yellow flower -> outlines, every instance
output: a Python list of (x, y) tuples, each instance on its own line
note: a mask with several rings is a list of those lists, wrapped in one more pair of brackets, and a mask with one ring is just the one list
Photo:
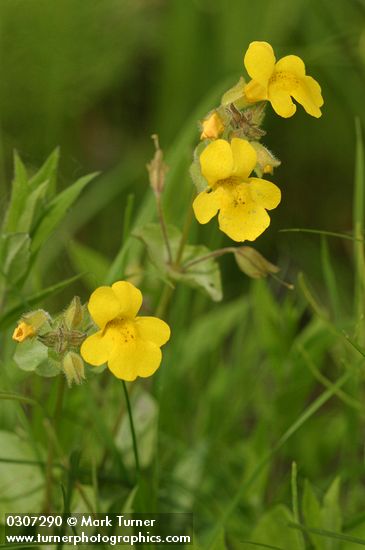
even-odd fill
[(306, 75), (304, 62), (297, 56), (293, 55), (285, 56), (277, 62), (271, 45), (266, 42), (255, 42), (250, 44), (244, 58), (245, 67), (252, 80), (245, 86), (245, 98), (250, 102), (256, 102), (266, 100), (270, 101), (273, 108), (277, 114), (285, 118), (291, 117), (296, 111), (296, 106), (293, 102), (292, 98), (302, 105), (308, 114), (318, 118), (322, 114), (320, 108), (323, 104), (320, 85), (311, 77)]
[(20, 343), (24, 341), (29, 338), (34, 337), (36, 334), (35, 330), (32, 325), (25, 323), (27, 322), (21, 321), (15, 329), (12, 336), (13, 340), (14, 340)]
[(201, 171), (208, 183), (209, 187), (197, 196), (193, 204), (194, 213), (198, 221), (203, 224), (207, 223), (219, 212), (218, 220), (220, 229), (232, 239), (239, 242), (247, 240), (253, 241), (270, 225), (270, 218), (266, 211), (277, 207), (281, 199), (281, 193), (278, 187), (269, 181), (249, 176), (257, 163), (257, 155), (255, 150), (248, 141), (234, 137), (230, 143), (221, 138), (211, 143), (205, 148), (200, 157)]
[(213, 113), (209, 115), (206, 119), (203, 120), (202, 125), (202, 131), (200, 139), (216, 139), (223, 133), (224, 129), (224, 125), (221, 118), (215, 110)]
[(160, 347), (168, 341), (170, 336), (169, 326), (163, 321), (154, 317), (136, 317), (142, 303), (142, 295), (139, 289), (127, 281), (119, 281), (110, 286), (101, 286), (92, 293), (88, 305), (89, 313), (100, 330), (86, 339), (81, 346), (81, 354), (84, 360), (95, 366), (99, 366), (107, 362), (110, 370), (118, 378), (128, 381), (134, 381), (137, 376), (147, 377), (153, 374), (160, 365), (162, 357)]

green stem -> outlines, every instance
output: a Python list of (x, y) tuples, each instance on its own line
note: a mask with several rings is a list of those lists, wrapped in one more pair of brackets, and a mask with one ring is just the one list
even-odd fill
[(129, 420), (131, 434), (132, 436), (133, 448), (137, 478), (138, 480), (140, 476), (140, 465), (138, 449), (137, 441), (134, 423), (131, 406), (128, 392), (126, 384), (123, 379), (122, 382), (126, 403)]
[[(53, 473), (53, 464), (54, 460), (55, 448), (54, 442), (51, 437), (49, 442), (48, 453), (46, 467), (46, 480), (45, 501), (44, 508), (47, 513), (51, 512), (52, 508), (52, 495)], [(56, 434), (57, 432), (57, 428), (60, 417), (61, 416), (66, 380), (65, 376), (62, 373), (59, 381), (56, 400), (54, 412), (53, 417), (53, 427)]]
[(164, 216), (160, 193), (156, 193), (156, 198), (157, 210), (162, 233), (166, 248), (168, 259), (168, 263), (171, 265), (173, 261), (173, 258), (169, 240), (168, 235), (167, 228)]
[(232, 247), (224, 247), (226, 248), (219, 249), (198, 258), (190, 261), (182, 265), (182, 270), (186, 270), (195, 265), (199, 263), (204, 262), (211, 259), (219, 257), (228, 253), (234, 253), (236, 252), (236, 248)]

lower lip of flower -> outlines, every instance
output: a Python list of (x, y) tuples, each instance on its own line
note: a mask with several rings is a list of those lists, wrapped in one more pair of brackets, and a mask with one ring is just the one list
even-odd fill
[(122, 319), (115, 319), (107, 324), (106, 328), (107, 332), (109, 330), (113, 331), (114, 335), (115, 335), (116, 339), (120, 340), (124, 343), (130, 343), (136, 340), (137, 334), (136, 326), (134, 321), (130, 319), (120, 318)]

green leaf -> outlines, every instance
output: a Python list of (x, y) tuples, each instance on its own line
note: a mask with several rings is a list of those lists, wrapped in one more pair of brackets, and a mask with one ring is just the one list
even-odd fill
[[(321, 509), (320, 504), (315, 494), (309, 481), (307, 479), (305, 482), (303, 495), (302, 506), (302, 510), (305, 523), (308, 527), (313, 528), (321, 528), (322, 526)], [(321, 538), (314, 535), (310, 535), (311, 540), (316, 550), (326, 550), (326, 545), (325, 541)]]
[(227, 547), (225, 537), (225, 533), (223, 529), (222, 529), (216, 539), (210, 550), (227, 550)]
[(26, 199), (24, 209), (19, 219), (18, 224), (18, 230), (24, 232), (30, 232), (34, 224), (35, 219), (37, 214), (37, 210), (46, 193), (48, 182), (46, 181), (35, 189), (29, 193)]
[(27, 269), (30, 257), (30, 239), (28, 233), (11, 233), (7, 234), (1, 235), (0, 242), (0, 249), (1, 269), (2, 273), (7, 279), (11, 287), (23, 276)]
[[(300, 550), (300, 546), (296, 534), (288, 525), (289, 521), (293, 521), (292, 515), (289, 509), (282, 505), (278, 505), (262, 516), (252, 533), (250, 539), (258, 543), (269, 544), (280, 548), (294, 550)], [(244, 544), (243, 548), (250, 548), (252, 547)]]
[[(0, 484), (1, 488), (0, 513), (3, 518), (4, 514), (16, 511), (19, 513), (28, 513), (30, 510), (36, 513), (41, 511), (44, 498), (44, 478), (40, 469), (30, 465), (18, 463), (0, 462)], [(38, 457), (35, 456), (30, 444), (27, 440), (22, 439), (14, 433), (4, 431), (0, 431), (0, 459), (8, 458), (12, 460), (21, 459), (22, 461), (27, 460), (35, 461)]]
[[(133, 395), (132, 406), (135, 427), (141, 464), (143, 468), (147, 467), (151, 462), (156, 448), (158, 411), (158, 402), (147, 392), (141, 391), (137, 396)], [(124, 462), (128, 466), (133, 467), (135, 462), (133, 450), (133, 444), (128, 416), (124, 415), (123, 420), (116, 434), (115, 441), (115, 445), (121, 450)]]
[(60, 153), (58, 146), (49, 156), (37, 173), (33, 175), (29, 181), (29, 185), (33, 191), (36, 189), (43, 183), (47, 182), (47, 187), (48, 195), (52, 197), (55, 192), (56, 188), (57, 173), (59, 161)]
[(21, 369), (27, 371), (35, 371), (40, 365), (48, 360), (48, 348), (36, 339), (30, 339), (18, 344), (14, 355), (14, 360)]
[[(336, 478), (331, 485), (325, 495), (323, 500), (322, 515), (322, 523), (321, 527), (326, 530), (341, 533), (342, 523), (341, 511), (339, 502), (340, 496), (339, 494), (340, 490), (340, 479)], [(326, 550), (339, 550), (339, 541), (333, 540), (327, 540), (325, 546)]]
[(14, 178), (12, 184), (11, 200), (5, 216), (3, 227), (4, 232), (12, 233), (18, 231), (18, 221), (24, 209), (25, 201), (29, 191), (28, 184), (28, 176), (25, 167), (16, 151), (14, 153)]
[(67, 252), (68, 252), (70, 259), (75, 271), (84, 271), (83, 278), (88, 288), (92, 290), (101, 285), (104, 284), (109, 267), (110, 262), (104, 255), (89, 247), (75, 241), (71, 241), (68, 246)]
[(76, 200), (84, 188), (92, 179), (96, 177), (97, 173), (93, 173), (85, 176), (76, 181), (74, 184), (67, 188), (53, 199), (50, 202), (43, 216), (32, 237), (32, 245), (31, 250), (33, 254), (39, 249), (58, 225), (66, 214), (68, 210)]
[[(220, 272), (218, 264), (214, 259), (210, 259), (192, 266), (184, 271), (181, 271), (168, 266), (168, 257), (160, 226), (157, 224), (151, 223), (134, 231), (133, 235), (138, 238), (146, 245), (149, 256), (151, 260), (158, 270), (167, 275), (171, 280), (184, 283), (189, 286), (196, 287), (202, 290), (214, 301), (220, 301), (222, 298), (222, 293)], [(211, 252), (208, 248), (202, 245), (185, 245), (183, 255), (181, 261), (182, 264), (205, 257)], [(168, 236), (173, 257), (177, 257), (182, 236), (180, 231), (175, 226), (169, 225), (167, 229)]]

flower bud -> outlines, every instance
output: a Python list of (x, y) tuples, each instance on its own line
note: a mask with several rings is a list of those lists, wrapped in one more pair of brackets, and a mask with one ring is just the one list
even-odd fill
[(150, 184), (153, 190), (156, 195), (160, 195), (163, 191), (165, 183), (165, 179), (168, 168), (167, 164), (163, 161), (163, 151), (160, 149), (159, 144), (158, 136), (155, 134), (151, 135), (155, 145), (155, 153), (153, 158), (150, 163), (147, 164), (147, 168), (149, 175)]
[(251, 247), (245, 246), (236, 248), (234, 254), (236, 261), (240, 270), (251, 278), (263, 278), (270, 274), (274, 274), (281, 270), (278, 267), (266, 260), (261, 254)]
[(78, 385), (82, 383), (85, 378), (84, 363), (80, 356), (77, 353), (70, 351), (64, 357), (62, 361), (62, 369), (66, 377), (69, 388), (74, 383)]
[(200, 138), (201, 140), (206, 139), (217, 139), (223, 132), (225, 128), (222, 118), (219, 115), (217, 111), (213, 111), (201, 122), (202, 132)]
[(30, 325), (22, 321), (21, 321), (15, 329), (12, 336), (13, 340), (18, 342), (20, 343), (26, 340), (26, 339), (34, 337), (36, 334), (35, 329)]
[(255, 170), (256, 174), (260, 177), (264, 174), (273, 174), (273, 170), (281, 164), (281, 161), (274, 156), (273, 153), (259, 142), (254, 141), (250, 143), (256, 151), (257, 155), (257, 164)]
[(50, 315), (45, 311), (41, 309), (24, 314), (23, 315), (18, 323), (18, 325), (15, 329), (12, 336), (13, 340), (18, 342), (22, 342), (29, 338), (36, 336), (42, 327), (51, 320)]
[(64, 321), (67, 328), (71, 330), (81, 325), (83, 318), (83, 310), (79, 296), (75, 296), (66, 310), (63, 315)]

